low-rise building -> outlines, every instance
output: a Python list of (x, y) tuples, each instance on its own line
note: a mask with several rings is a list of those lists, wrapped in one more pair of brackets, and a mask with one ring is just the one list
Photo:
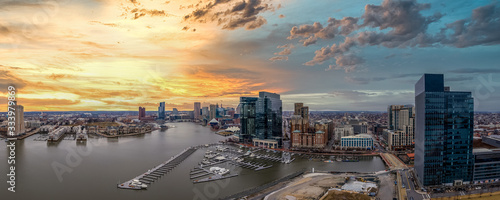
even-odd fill
[(489, 149), (485, 149), (481, 148), (481, 149), (473, 149), (474, 158), (473, 181), (475, 183), (483, 183), (498, 182), (500, 179), (500, 149), (493, 150)]
[(254, 138), (253, 141), (253, 145), (258, 147), (269, 148), (275, 149), (279, 147), (278, 141), (277, 140), (269, 139), (258, 139)]
[(360, 134), (358, 135), (341, 137), (341, 147), (347, 149), (354, 148), (373, 149), (373, 143), (374, 145), (373, 139), (370, 135), (366, 134)]
[(495, 147), (500, 148), (500, 135), (489, 135), (491, 136), (486, 136), (482, 137), (482, 142)]

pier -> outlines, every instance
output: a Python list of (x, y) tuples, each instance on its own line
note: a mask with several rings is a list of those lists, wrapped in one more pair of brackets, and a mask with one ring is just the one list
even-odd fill
[(138, 176), (130, 180), (123, 183), (117, 185), (118, 188), (125, 189), (146, 189), (138, 184), (133, 184), (134, 180), (138, 180), (142, 183), (149, 185), (163, 176), (169, 172), (188, 157), (197, 150), (190, 147), (173, 157), (167, 161), (157, 166)]
[[(194, 169), (194, 173), (195, 172), (199, 174), (191, 174), (190, 180), (191, 179), (193, 179), (200, 178), (205, 176), (214, 175), (212, 176), (201, 179), (193, 180), (193, 183), (201, 183), (206, 182), (219, 180), (233, 177), (238, 176), (238, 174), (234, 174), (222, 175), (215, 173), (211, 172), (211, 171), (201, 167), (199, 167)], [(192, 172), (190, 173), (193, 173), (193, 169)]]
[(65, 133), (69, 132), (69, 129), (71, 128), (67, 127), (61, 126), (48, 134), (48, 137), (47, 142), (58, 142), (62, 137)]

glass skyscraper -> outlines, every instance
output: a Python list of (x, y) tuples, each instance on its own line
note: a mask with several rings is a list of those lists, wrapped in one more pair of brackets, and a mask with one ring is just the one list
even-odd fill
[(158, 108), (158, 119), (165, 119), (166, 115), (165, 114), (165, 102), (160, 102), (160, 106)]
[(256, 112), (256, 103), (258, 99), (259, 98), (253, 97), (240, 97), (240, 102), (239, 106), (240, 110), (240, 117), (241, 129), (240, 133), (239, 138), (241, 142), (250, 142), (251, 140), (255, 135)]
[(444, 76), (441, 74), (424, 74), (422, 78), (416, 83), (415, 88), (416, 128), (415, 126), (415, 168), (419, 180), (424, 186), (441, 185), (456, 185), (467, 184), (472, 181), (473, 173), (473, 165), (474, 159), (472, 149), (474, 116), (473, 100), (471, 92), (462, 92), (450, 91), (449, 87), (444, 87)]
[(256, 129), (256, 137), (259, 139), (272, 139), (281, 140), (282, 134), (282, 102), (279, 94), (266, 92), (260, 92), (259, 97), (256, 104), (256, 116), (257, 120)]
[(273, 148), (281, 146), (282, 132), (282, 102), (279, 94), (266, 92), (260, 92), (258, 98), (254, 97), (240, 97), (240, 105), (239, 103), (240, 111), (241, 129), (239, 137), (240, 141), (245, 142), (250, 142), (258, 140), (267, 144), (272, 144)]

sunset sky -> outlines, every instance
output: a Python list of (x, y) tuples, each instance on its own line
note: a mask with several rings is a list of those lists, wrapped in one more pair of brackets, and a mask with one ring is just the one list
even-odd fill
[(148, 111), (156, 110), (159, 101), (165, 101), (167, 109), (192, 110), (194, 101), (200, 101), (204, 105), (215, 103), (236, 107), (240, 96), (257, 96), (259, 91), (275, 92), (281, 94), (284, 110), (292, 110), (293, 102), (303, 102), (313, 110), (370, 111), (384, 111), (389, 104), (414, 104), (414, 85), (423, 73), (445, 73), (445, 84), (451, 86), (452, 90), (471, 91), (475, 99), (475, 110), (480, 111), (500, 111), (500, 2), (487, 0), (468, 1), (326, 0), (185, 0), (181, 1), (131, 0), (0, 0), (0, 95), (0, 112), (7, 111), (7, 86), (13, 84), (18, 88), (18, 103), (24, 106), (26, 111), (119, 110), (137, 110), (137, 106), (146, 106)]

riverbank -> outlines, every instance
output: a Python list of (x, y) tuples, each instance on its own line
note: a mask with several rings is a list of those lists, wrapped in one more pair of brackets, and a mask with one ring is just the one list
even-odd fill
[(118, 137), (133, 136), (140, 135), (153, 132), (156, 129), (152, 129), (154, 130), (143, 132), (145, 133), (132, 133), (128, 134), (114, 135), (108, 135), (100, 133), (94, 133), (100, 136), (102, 136), (108, 138), (114, 138)]

